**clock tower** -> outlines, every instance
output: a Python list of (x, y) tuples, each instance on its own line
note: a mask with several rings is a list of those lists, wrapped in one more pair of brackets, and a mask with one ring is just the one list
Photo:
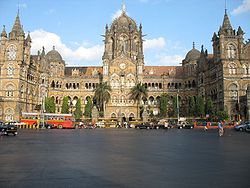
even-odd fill
[(24, 89), (25, 87), (25, 79), (27, 79), (27, 75), (24, 74), (28, 65), (30, 61), (30, 57), (31, 39), (29, 33), (25, 39), (25, 34), (21, 24), (19, 16), (19, 11), (18, 13), (11, 31), (8, 36), (6, 32), (4, 25), (1, 35), (0, 44), (0, 75), (1, 79), (0, 86), (1, 90), (0, 91), (1, 100), (0, 101), (0, 120), (11, 121), (15, 120), (19, 120), (20, 113), (23, 108), (28, 104), (24, 103), (27, 102), (20, 99), (21, 92), (25, 95), (25, 91), (23, 89), (21, 90), (21, 84)]
[(125, 4), (123, 2), (122, 8), (122, 12), (120, 16), (113, 20), (113, 22), (110, 27), (110, 28), (106, 25), (104, 38), (105, 37), (104, 44), (105, 48), (103, 56), (103, 81), (109, 82), (107, 83), (111, 85), (112, 90), (111, 95), (111, 99), (107, 105), (105, 106), (109, 107), (107, 111), (105, 111), (105, 117), (117, 117), (121, 116), (125, 121), (132, 118), (136, 118), (137, 114), (135, 102), (129, 99), (129, 93), (132, 87), (138, 83), (143, 81), (144, 58), (143, 51), (142, 26), (137, 27), (137, 23), (126, 14)]

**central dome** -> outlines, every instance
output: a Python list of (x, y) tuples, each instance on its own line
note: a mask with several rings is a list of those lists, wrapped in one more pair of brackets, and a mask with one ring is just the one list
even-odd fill
[(62, 58), (62, 57), (58, 51), (54, 49), (56, 48), (54, 47), (53, 46), (53, 50), (49, 51), (46, 55), (46, 59), (50, 62), (59, 62), (63, 61)]
[(197, 60), (200, 58), (200, 52), (196, 49), (194, 48), (188, 52), (185, 58), (186, 61), (188, 62), (192, 61)]
[(111, 29), (114, 29), (115, 28), (119, 30), (120, 29), (128, 29), (135, 30), (137, 29), (137, 25), (135, 21), (131, 18), (128, 16), (127, 16), (125, 12), (122, 12), (122, 13), (119, 17), (114, 20), (111, 26)]

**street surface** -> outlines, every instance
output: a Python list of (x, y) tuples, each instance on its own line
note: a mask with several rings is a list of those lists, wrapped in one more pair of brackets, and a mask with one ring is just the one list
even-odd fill
[(175, 129), (165, 130), (108, 129), (95, 129), (55, 130), (19, 130), (18, 136), (0, 136), (0, 187), (18, 187), (31, 188), (42, 187), (51, 188), (75, 187), (98, 188), (122, 187), (131, 188), (167, 188), (215, 188), (219, 187), (232, 188), (250, 188), (250, 133), (238, 132), (231, 130), (226, 130), (224, 137), (218, 137), (218, 130), (209, 130), (207, 133), (202, 130)]

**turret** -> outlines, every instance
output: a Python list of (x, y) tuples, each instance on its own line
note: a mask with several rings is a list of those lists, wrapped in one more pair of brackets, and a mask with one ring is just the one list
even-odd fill
[(231, 25), (229, 18), (227, 14), (227, 9), (225, 9), (225, 12), (222, 26), (220, 28), (219, 32), (219, 36), (223, 35), (228, 36), (236, 35), (235, 34), (235, 33)]
[(9, 34), (9, 38), (10, 40), (14, 40), (19, 39), (24, 40), (25, 35), (23, 30), (23, 26), (22, 28), (20, 20), (19, 15), (19, 11), (16, 17), (15, 22), (13, 26), (12, 30)]
[(5, 25), (4, 24), (3, 29), (1, 35), (1, 39), (7, 39), (7, 34), (5, 29)]

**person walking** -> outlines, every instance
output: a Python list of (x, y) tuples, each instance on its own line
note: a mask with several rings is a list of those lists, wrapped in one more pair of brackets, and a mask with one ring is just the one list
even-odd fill
[(223, 137), (224, 131), (222, 121), (220, 120), (218, 123), (218, 128), (220, 138), (222, 135)]

